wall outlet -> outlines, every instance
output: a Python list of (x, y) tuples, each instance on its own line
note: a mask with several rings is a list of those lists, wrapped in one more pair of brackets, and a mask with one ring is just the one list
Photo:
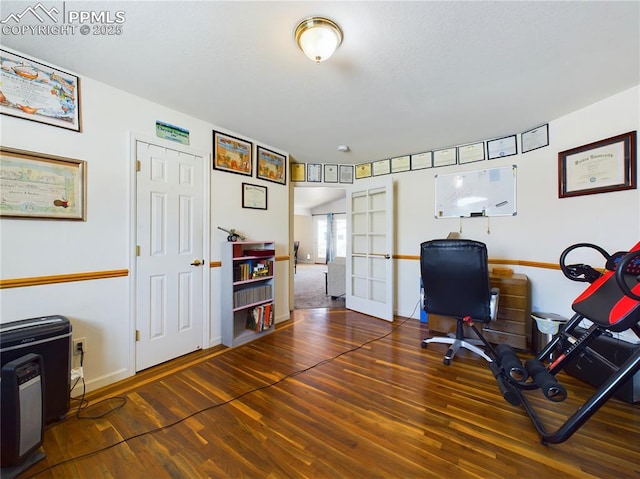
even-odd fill
[(77, 338), (79, 339), (74, 339), (72, 343), (72, 354), (75, 356), (79, 356), (82, 352), (87, 353), (86, 338)]

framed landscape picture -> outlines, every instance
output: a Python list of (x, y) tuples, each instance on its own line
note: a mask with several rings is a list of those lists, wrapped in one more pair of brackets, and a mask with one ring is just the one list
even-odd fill
[(283, 155), (267, 149), (259, 145), (257, 147), (257, 178), (282, 184), (286, 184), (286, 157)]
[(252, 151), (253, 145), (251, 142), (222, 133), (213, 131), (213, 168), (219, 170), (235, 173), (248, 176), (252, 176)]

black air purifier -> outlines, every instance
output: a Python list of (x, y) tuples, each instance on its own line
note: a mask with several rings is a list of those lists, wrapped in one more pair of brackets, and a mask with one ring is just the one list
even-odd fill
[(1, 370), (0, 405), (0, 456), (3, 478), (16, 476), (46, 456), (38, 450), (43, 441), (44, 431), (44, 368), (42, 356), (35, 354), (29, 353), (4, 365)]
[(64, 419), (70, 407), (70, 378), (72, 330), (69, 320), (62, 316), (55, 315), (16, 321), (0, 324), (0, 367), (29, 353), (40, 355), (43, 359), (44, 371), (44, 423), (47, 425)]

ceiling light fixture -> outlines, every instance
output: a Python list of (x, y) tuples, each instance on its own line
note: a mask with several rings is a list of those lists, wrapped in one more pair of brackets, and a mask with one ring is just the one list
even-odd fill
[(335, 51), (342, 41), (343, 35), (341, 29), (335, 22), (323, 17), (310, 17), (301, 21), (295, 29), (295, 38), (296, 42), (300, 48), (308, 58), (318, 63), (327, 60)]

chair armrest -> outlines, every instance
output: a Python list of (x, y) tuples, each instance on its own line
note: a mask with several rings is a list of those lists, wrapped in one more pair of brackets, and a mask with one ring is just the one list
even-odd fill
[(494, 286), (491, 290), (490, 309), (491, 321), (495, 321), (497, 317), (499, 297), (499, 289), (495, 287)]

